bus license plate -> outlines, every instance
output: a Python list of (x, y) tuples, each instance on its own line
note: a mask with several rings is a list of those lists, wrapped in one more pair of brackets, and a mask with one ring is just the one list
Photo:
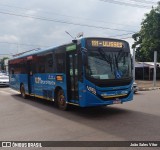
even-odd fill
[(115, 100), (114, 99), (113, 104), (121, 104), (121, 100)]

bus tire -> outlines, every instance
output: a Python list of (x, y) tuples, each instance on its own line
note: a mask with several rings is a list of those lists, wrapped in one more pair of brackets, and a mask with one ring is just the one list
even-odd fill
[(25, 99), (27, 98), (27, 94), (26, 96), (24, 85), (22, 84), (20, 88), (20, 92), (22, 97)]
[(57, 93), (56, 99), (56, 103), (57, 105), (60, 110), (67, 110), (68, 109), (68, 105), (66, 101), (65, 94), (64, 96), (64, 91), (61, 89), (59, 89)]

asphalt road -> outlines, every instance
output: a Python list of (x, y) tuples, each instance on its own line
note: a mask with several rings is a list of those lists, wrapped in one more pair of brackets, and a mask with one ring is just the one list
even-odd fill
[(18, 93), (9, 88), (0, 88), (0, 141), (22, 141), (30, 141), (70, 141), (120, 141), (134, 141), (143, 140), (156, 141), (160, 140), (160, 90), (140, 92), (134, 96), (134, 100), (131, 102), (104, 107), (92, 108), (80, 108), (74, 107), (69, 111), (61, 111), (54, 107), (52, 102), (47, 101), (33, 98), (27, 99), (22, 99)]

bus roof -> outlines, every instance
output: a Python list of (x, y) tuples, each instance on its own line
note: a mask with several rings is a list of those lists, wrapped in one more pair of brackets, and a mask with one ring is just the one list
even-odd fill
[[(13, 54), (13, 58), (9, 59), (12, 60), (25, 57), (38, 54), (49, 51), (52, 51), (59, 47), (66, 46), (70, 44), (73, 44), (73, 42), (71, 43), (69, 43), (57, 46), (46, 48), (41, 48), (43, 49), (39, 48), (38, 48), (24, 52), (14, 55)], [(87, 37), (79, 39), (81, 40), (81, 41), (85, 39), (97, 39), (95, 38), (99, 39), (97, 38), (105, 39), (116, 40), (126, 42), (126, 41), (120, 39), (116, 39), (101, 37)]]
[(25, 52), (19, 53), (15, 55), (12, 56), (14, 57), (9, 60), (12, 60), (25, 57), (38, 54), (41, 53), (49, 51), (54, 50), (59, 47), (67, 45), (68, 44), (63, 44), (65, 45), (55, 46), (56, 47), (42, 48), (43, 49), (39, 48), (33, 49)]

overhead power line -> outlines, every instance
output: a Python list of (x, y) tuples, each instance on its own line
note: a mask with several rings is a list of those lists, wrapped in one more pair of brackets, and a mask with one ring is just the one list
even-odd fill
[(76, 23), (63, 20), (59, 20), (55, 19), (45, 18), (34, 16), (25, 15), (12, 13), (0, 11), (1, 14), (9, 15), (22, 17), (25, 18), (29, 18), (41, 20), (46, 21), (54, 22), (73, 25), (80, 26), (82, 26), (92, 28), (102, 29), (107, 30), (112, 30), (119, 31), (130, 32), (135, 33), (135, 31), (131, 31), (122, 29), (112, 28), (100, 26), (91, 25), (85, 24)]
[[(48, 14), (61, 16), (66, 17), (79, 19), (91, 21), (101, 23), (99, 22), (103, 23), (112, 24), (123, 26), (138, 27), (136, 26), (126, 24), (122, 24), (118, 23), (105, 21), (103, 19), (103, 21), (98, 19), (97, 21), (97, 19), (93, 19), (81, 17), (68, 15), (64, 14), (54, 13), (56, 12), (46, 11), (38, 10), (38, 11)], [(28, 11), (34, 11), (32, 9), (21, 7), (4, 4), (1, 4), (0, 6), (2, 6), (12, 8), (16, 8), (16, 11), (18, 9)]]
[(124, 37), (120, 39), (126, 40), (124, 39), (132, 39), (132, 37)]
[(49, 46), (45, 46), (33, 44), (20, 43), (16, 43), (6, 42), (0, 42), (1, 43), (9, 44), (18, 45), (31, 46), (46, 47), (50, 47)]
[(129, 6), (133, 7), (142, 8), (150, 9), (151, 7), (152, 6), (142, 5), (134, 3), (120, 2), (122, 1), (112, 0), (98, 0), (100, 1), (109, 3), (121, 5), (125, 6)]
[(110, 36), (110, 38), (123, 37), (121, 36), (128, 35), (132, 35), (134, 33), (128, 33), (126, 34), (122, 34)]
[(1, 55), (13, 55), (11, 54), (0, 54)]
[(140, 3), (147, 4), (156, 4), (158, 3), (154, 1), (142, 0), (129, 0), (131, 1)]

